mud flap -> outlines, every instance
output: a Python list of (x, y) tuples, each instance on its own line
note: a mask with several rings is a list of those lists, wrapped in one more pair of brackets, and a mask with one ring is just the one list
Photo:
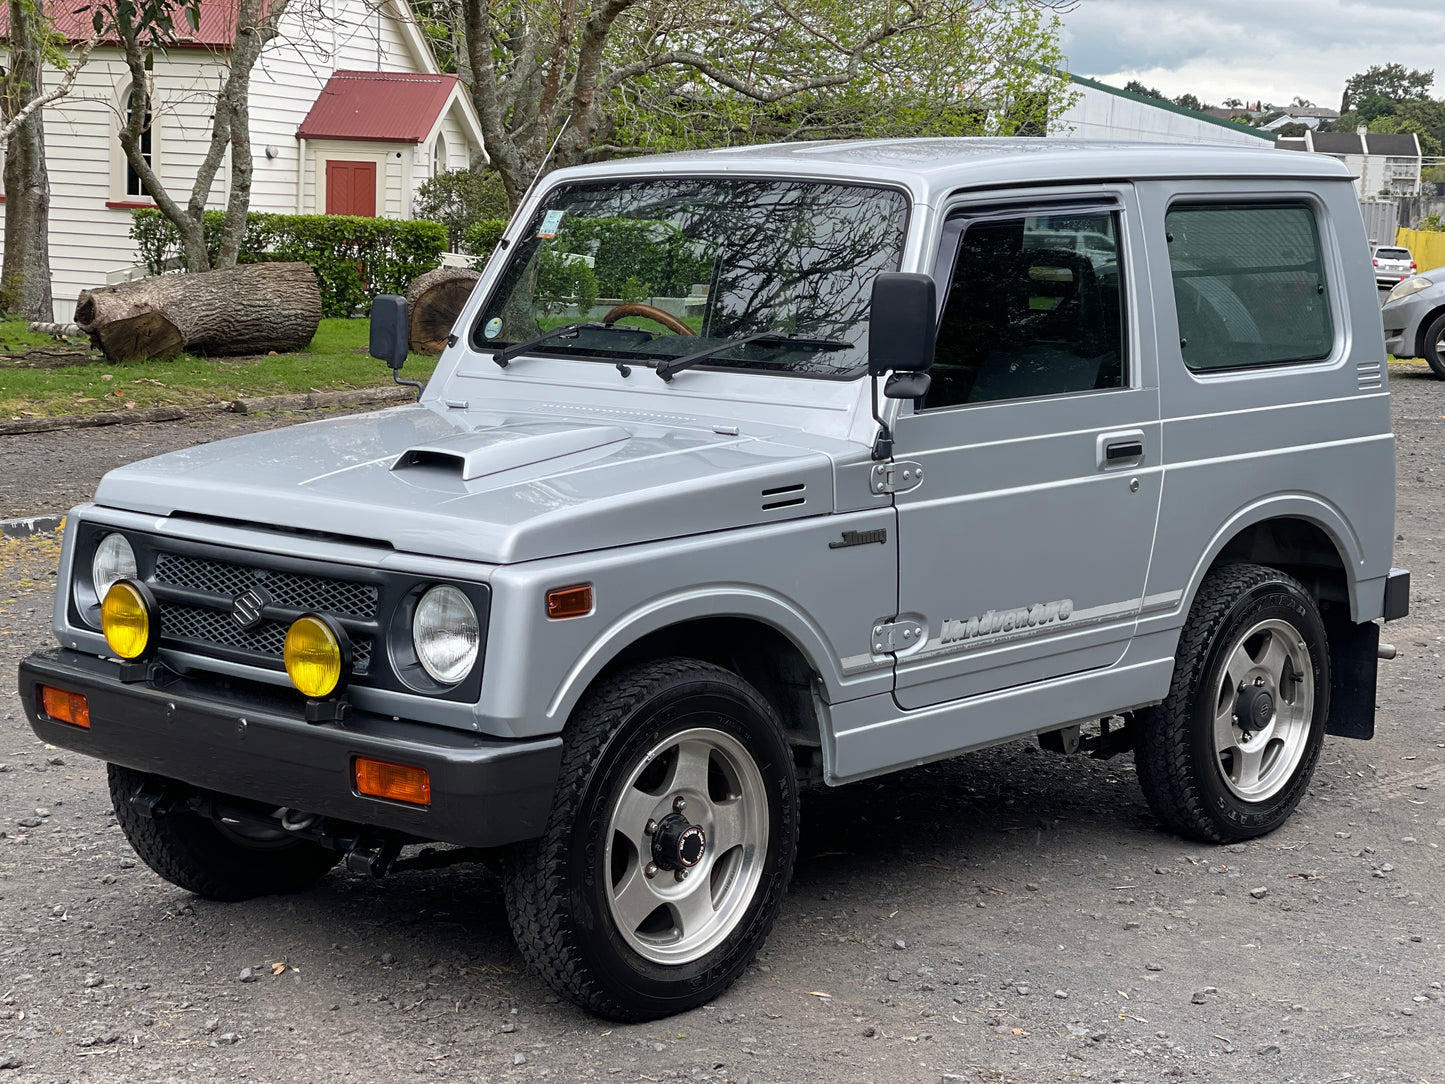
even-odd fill
[(1326, 731), (1329, 735), (1368, 740), (1374, 736), (1374, 724), (1380, 629), (1374, 621), (1358, 624), (1344, 620), (1327, 622), (1331, 680), (1330, 708)]

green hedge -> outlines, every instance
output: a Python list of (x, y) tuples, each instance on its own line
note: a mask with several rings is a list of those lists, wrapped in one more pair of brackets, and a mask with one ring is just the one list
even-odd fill
[[(447, 244), (447, 230), (438, 223), (422, 220), (402, 221), (378, 218), (325, 215), (287, 215), (252, 212), (239, 255), (239, 263), (306, 261), (315, 271), (321, 291), (323, 317), (343, 317), (370, 310), (371, 300), (383, 293), (404, 294), (412, 279), (437, 267)], [(184, 267), (179, 236), (172, 223), (155, 209), (134, 210), (131, 232), (150, 275)], [(217, 258), (224, 217), (221, 211), (206, 211), (203, 225), (211, 261)]]
[[(613, 217), (609, 218), (570, 218), (565, 221), (550, 251), (557, 254), (572, 253), (594, 257), (593, 275), (597, 296), (635, 300), (651, 296), (685, 296), (693, 284), (710, 280), (711, 261), (694, 255), (690, 242), (673, 225), (661, 221)], [(468, 230), (466, 238), (468, 251), (483, 262), (495, 248), (508, 224), (504, 219), (476, 221)]]

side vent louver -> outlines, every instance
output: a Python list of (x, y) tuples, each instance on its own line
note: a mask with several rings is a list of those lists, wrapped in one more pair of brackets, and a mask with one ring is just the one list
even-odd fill
[(768, 489), (761, 492), (762, 502), (761, 506), (763, 510), (772, 510), (791, 507), (800, 506), (806, 503), (806, 483), (796, 483), (789, 485)]

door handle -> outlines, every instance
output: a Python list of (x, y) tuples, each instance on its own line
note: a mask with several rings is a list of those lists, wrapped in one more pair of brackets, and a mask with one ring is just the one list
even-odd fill
[(1136, 429), (1110, 432), (1098, 435), (1096, 442), (1096, 464), (1099, 470), (1111, 470), (1142, 465), (1145, 459), (1146, 440), (1145, 431)]

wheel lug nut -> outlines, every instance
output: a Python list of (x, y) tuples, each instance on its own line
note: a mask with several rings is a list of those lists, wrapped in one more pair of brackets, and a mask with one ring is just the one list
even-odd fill
[(676, 812), (682, 812), (686, 807), (686, 798), (680, 795), (673, 800), (672, 807)]
[(654, 834), (657, 828), (657, 822), (652, 819), (648, 819), (644, 827), (644, 833), (649, 836)]
[(1256, 676), (1254, 683), (1256, 687), (1262, 687), (1265, 683), (1263, 676)]
[(687, 878), (688, 872), (686, 869), (677, 869), (674, 874), (676, 882), (682, 882)]
[(658, 872), (658, 867), (653, 863), (648, 863), (644, 869), (645, 876), (650, 879), (654, 878)]

